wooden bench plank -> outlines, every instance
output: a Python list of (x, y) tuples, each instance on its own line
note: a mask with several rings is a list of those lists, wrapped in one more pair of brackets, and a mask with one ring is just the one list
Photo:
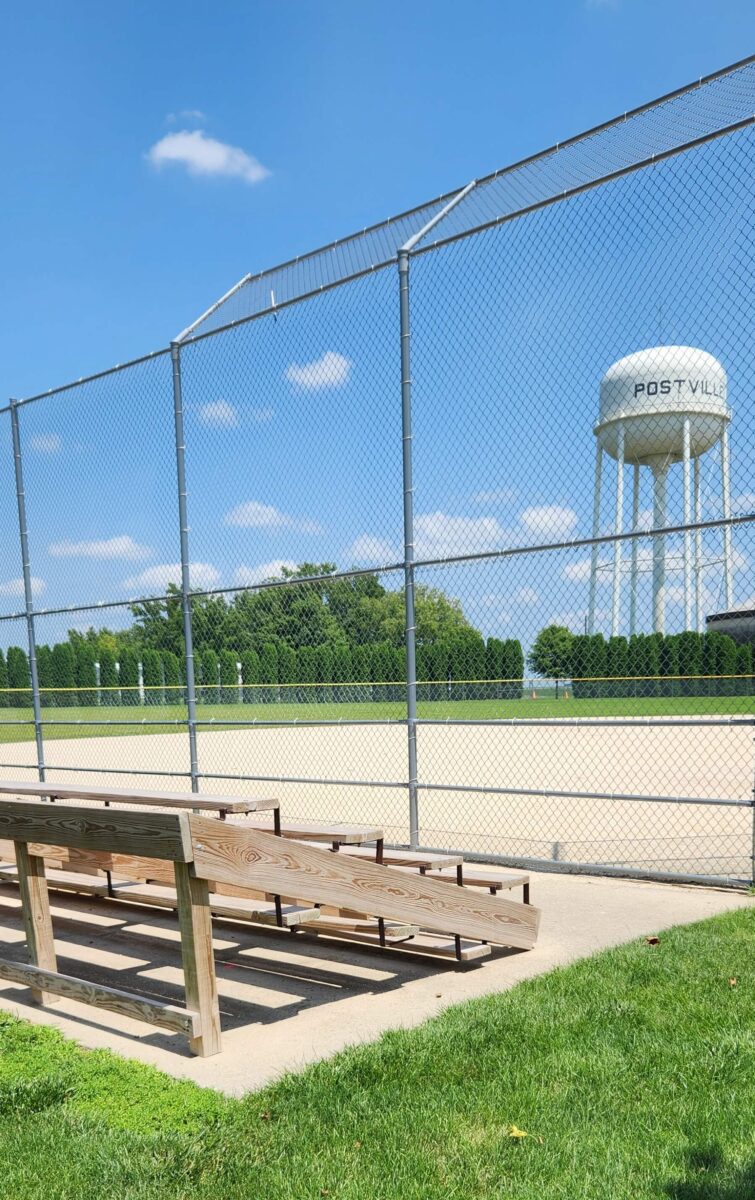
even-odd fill
[(531, 949), (537, 934), (540, 913), (534, 907), (460, 888), (451, 888), (436, 880), (322, 850), (277, 837), (248, 825), (217, 821), (192, 815), (188, 817), (194, 848), (194, 872), (198, 877), (254, 887), (309, 902), (329, 904), (454, 935)]
[[(398, 866), (428, 871), (444, 868), (455, 868), (462, 865), (464, 861), (462, 854), (437, 853), (385, 848), (383, 851), (382, 864)], [(359, 846), (344, 846), (343, 852), (354, 857), (375, 860), (375, 851)]]
[(159, 1002), (146, 1000), (139, 996), (117, 989), (91, 983), (74, 977), (28, 965), (0, 959), (0, 978), (28, 986), (36, 993), (42, 988), (45, 994), (50, 993), (111, 1011), (194, 1037), (197, 1033), (199, 1026), (198, 1014), (190, 1010)]
[[(329, 824), (281, 821), (280, 836), (304, 842), (324, 842), (330, 844), (337, 843), (344, 846), (360, 844), (381, 840), (384, 835), (381, 827), (357, 824)], [(270, 833), (269, 827), (253, 822), (234, 820), (232, 823), (243, 828), (250, 828)]]
[(274, 810), (279, 807), (278, 799), (267, 797), (251, 797), (183, 792), (90, 787), (85, 785), (63, 785), (55, 783), (36, 783), (0, 780), (0, 794), (58, 799), (90, 800), (106, 803), (125, 803), (186, 810), (201, 809), (208, 811), (239, 813)]
[(191, 838), (188, 825), (189, 813), (162, 813), (111, 809), (100, 810), (70, 806), (42, 805), (38, 801), (0, 800), (0, 836), (5, 835), (15, 841), (97, 850), (113, 851), (114, 846), (121, 853), (142, 855), (180, 862), (190, 861), (192, 855)]

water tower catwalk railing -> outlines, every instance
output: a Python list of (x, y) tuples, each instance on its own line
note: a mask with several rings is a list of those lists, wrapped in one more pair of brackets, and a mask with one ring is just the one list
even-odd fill
[[(721, 561), (724, 605), (728, 609), (732, 602), (732, 568), (731, 501), (729, 430), (731, 415), (727, 402), (727, 376), (721, 364), (707, 352), (689, 346), (661, 346), (632, 353), (611, 366), (601, 381), (600, 419), (595, 427), (596, 453), (592, 530), (594, 539), (601, 533), (604, 455), (616, 461), (616, 485), (611, 529), (614, 534), (610, 631), (614, 638), (622, 633), (622, 585), (626, 573), (621, 538), (624, 531), (625, 467), (632, 466), (631, 531), (643, 530), (641, 503), (642, 466), (652, 473), (652, 630), (657, 633), (666, 633), (667, 535), (662, 532), (669, 524), (668, 488), (670, 467), (682, 464), (683, 550), (679, 565), (683, 581), (684, 629), (705, 632), (704, 573)], [(720, 491), (714, 501), (725, 519), (722, 528), (723, 554), (720, 560), (703, 555), (701, 525), (703, 521), (701, 474), (701, 458), (718, 445), (720, 452)], [(639, 548), (636, 539), (631, 546), (629, 569), (629, 634), (638, 633)], [(587, 625), (589, 634), (596, 631), (597, 583), (605, 567), (600, 561), (597, 543), (591, 556)]]

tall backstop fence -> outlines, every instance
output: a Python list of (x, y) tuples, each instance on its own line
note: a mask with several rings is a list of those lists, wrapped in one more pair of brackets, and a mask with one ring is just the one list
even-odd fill
[(52, 780), (182, 782), (196, 793), (273, 789), (293, 816), (379, 822), (395, 843), (464, 851), (469, 857), (554, 868), (742, 884), (755, 876), (753, 645), (755, 641), (755, 343), (752, 336), (755, 59), (749, 59), (582, 135), (351, 237), (242, 281), (166, 348), (127, 364), (9, 404), (0, 411), (0, 770)]

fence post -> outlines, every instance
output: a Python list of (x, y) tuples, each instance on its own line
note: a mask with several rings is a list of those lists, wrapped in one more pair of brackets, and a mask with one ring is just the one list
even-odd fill
[(412, 393), (410, 339), (409, 268), (409, 252), (403, 248), (398, 255), (400, 303), (402, 430), (403, 517), (405, 596), (405, 632), (407, 680), (406, 695), (408, 743), (409, 821), (409, 841), (414, 850), (419, 844), (417, 745), (417, 729), (416, 630), (414, 584), (414, 530), (412, 440)]
[(185, 461), (185, 444), (180, 349), (178, 342), (171, 342), (171, 352), (173, 387), (175, 439), (180, 537), (182, 612), (185, 648), (187, 707), (190, 755), (191, 791), (198, 792), (199, 775), (196, 733), (196, 704), (189, 559)]
[(21, 448), (17, 404), (16, 400), (10, 400), (10, 408), (16, 491), (26, 619), (29, 651), (29, 663), (37, 756), (38, 775), (41, 783), (45, 781), (44, 745), (38, 677), (32, 590), (28, 543), (28, 536)]

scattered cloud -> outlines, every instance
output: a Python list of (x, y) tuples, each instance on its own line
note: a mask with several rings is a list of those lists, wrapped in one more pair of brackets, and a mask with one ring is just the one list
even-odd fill
[(383, 565), (397, 561), (402, 556), (389, 540), (366, 534), (362, 534), (353, 542), (346, 556), (349, 561), (361, 565)]
[(288, 529), (294, 532), (309, 534), (319, 534), (323, 532), (322, 526), (307, 518), (296, 518), (284, 513), (272, 506), (252, 500), (240, 504), (224, 515), (224, 524), (244, 528), (271, 529)]
[(474, 518), (450, 515), (440, 511), (418, 515), (415, 519), (415, 548), (417, 559), (439, 558), (457, 553), (477, 553), (500, 548), (510, 539), (510, 533), (496, 518), (490, 516)]
[(522, 587), (516, 594), (515, 598), (518, 603), (526, 605), (533, 605), (538, 603), (540, 599), (539, 593), (534, 589), (530, 587)]
[(150, 557), (153, 552), (149, 547), (139, 544), (129, 535), (120, 535), (109, 539), (74, 542), (67, 540), (51, 544), (48, 548), (49, 554), (54, 557), (78, 557), (100, 559), (139, 561)]
[(331, 388), (341, 388), (348, 382), (353, 364), (351, 360), (336, 351), (328, 350), (319, 358), (303, 364), (291, 363), (285, 370), (285, 378), (297, 388), (307, 391), (316, 391)]
[(755, 492), (746, 492), (733, 497), (731, 503), (732, 512), (735, 514), (743, 514), (755, 511)]
[[(181, 585), (181, 563), (174, 564), (156, 564), (137, 575), (124, 580), (122, 586), (126, 589), (137, 591), (164, 591), (170, 583)], [(189, 563), (190, 587), (199, 589), (212, 588), (220, 582), (220, 572), (211, 564), (199, 562)]]
[(271, 407), (267, 406), (268, 407), (260, 407), (249, 409), (249, 414), (252, 420), (257, 423), (266, 423), (272, 420), (275, 414), (275, 410)]
[(269, 176), (270, 171), (254, 157), (242, 149), (214, 139), (201, 130), (183, 131), (168, 134), (155, 143), (147, 153), (148, 160), (157, 168), (172, 165), (182, 166), (193, 176), (219, 176), (239, 178), (249, 184), (257, 184)]
[(31, 437), (30, 442), (31, 449), (39, 453), (46, 454), (56, 454), (62, 449), (62, 440), (59, 434), (55, 433), (49, 433), (47, 434), (38, 434)]
[[(24, 597), (24, 582), (23, 578), (16, 578), (0, 583), (0, 595), (12, 597)], [(37, 595), (43, 592), (45, 588), (45, 581), (39, 577), (31, 576), (31, 589), (32, 595)]]
[(515, 489), (504, 488), (495, 490), (476, 492), (472, 498), (474, 503), (489, 504), (507, 503), (516, 499), (518, 494)]
[(165, 123), (174, 124), (180, 121), (185, 121), (203, 123), (207, 122), (207, 117), (205, 113), (197, 109), (184, 109), (176, 112), (167, 114)]
[(237, 569), (234, 576), (234, 582), (242, 587), (257, 585), (269, 579), (281, 577), (284, 570), (295, 570), (297, 565), (293, 560), (275, 559), (254, 567), (250, 567), (242, 564)]
[(519, 518), (521, 522), (529, 532), (550, 537), (563, 536), (572, 532), (576, 527), (578, 518), (576, 512), (572, 508), (554, 505), (528, 507), (522, 511)]
[(238, 414), (236, 408), (223, 398), (203, 404), (200, 408), (199, 413), (200, 422), (207, 425), (230, 428), (238, 426)]

